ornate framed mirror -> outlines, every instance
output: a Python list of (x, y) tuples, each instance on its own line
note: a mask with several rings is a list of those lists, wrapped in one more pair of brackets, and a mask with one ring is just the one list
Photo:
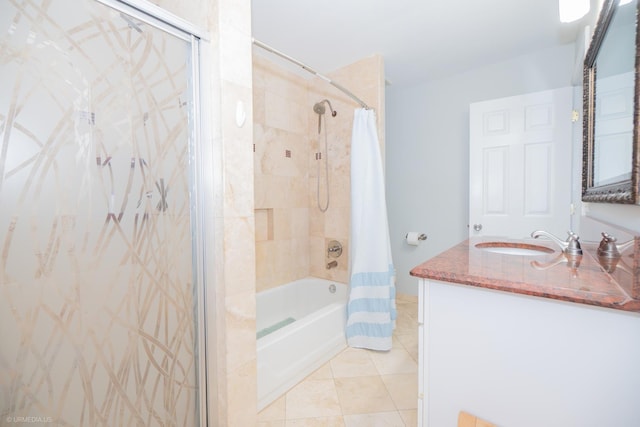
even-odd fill
[(583, 155), (582, 200), (589, 202), (624, 203), (638, 204), (639, 167), (639, 89), (638, 79), (639, 67), (637, 19), (638, 15), (638, 1), (605, 0), (584, 62), (583, 87)]

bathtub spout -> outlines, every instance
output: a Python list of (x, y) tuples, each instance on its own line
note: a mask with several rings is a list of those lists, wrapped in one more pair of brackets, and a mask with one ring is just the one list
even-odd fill
[(338, 263), (336, 260), (334, 260), (326, 264), (326, 269), (329, 270), (329, 269), (337, 267)]

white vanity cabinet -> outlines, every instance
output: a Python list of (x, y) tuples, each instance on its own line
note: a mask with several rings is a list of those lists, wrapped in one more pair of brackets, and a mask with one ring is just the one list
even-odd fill
[(425, 427), (455, 427), (459, 411), (463, 410), (502, 427), (640, 427), (640, 314), (538, 297), (419, 278), (419, 384), (418, 425)]

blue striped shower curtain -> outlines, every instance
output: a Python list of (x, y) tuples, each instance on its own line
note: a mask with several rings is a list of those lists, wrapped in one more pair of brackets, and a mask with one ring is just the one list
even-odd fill
[(356, 109), (354, 116), (351, 151), (351, 227), (350, 250), (350, 289), (347, 310), (347, 326), (346, 331), (347, 341), (350, 346), (375, 350), (390, 350), (392, 346), (392, 336), (395, 325), (396, 314), (395, 301), (395, 271), (391, 256), (382, 161), (377, 133), (375, 111), (367, 109)]

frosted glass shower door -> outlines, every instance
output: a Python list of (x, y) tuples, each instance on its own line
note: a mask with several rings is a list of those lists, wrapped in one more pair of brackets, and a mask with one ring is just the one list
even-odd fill
[(199, 424), (199, 374), (197, 314), (199, 307), (194, 242), (197, 233), (194, 218), (194, 94), (192, 42), (145, 15), (125, 13), (91, 0), (3, 0), (0, 4), (0, 310), (0, 425), (12, 425), (27, 422), (65, 426), (193, 426)]

